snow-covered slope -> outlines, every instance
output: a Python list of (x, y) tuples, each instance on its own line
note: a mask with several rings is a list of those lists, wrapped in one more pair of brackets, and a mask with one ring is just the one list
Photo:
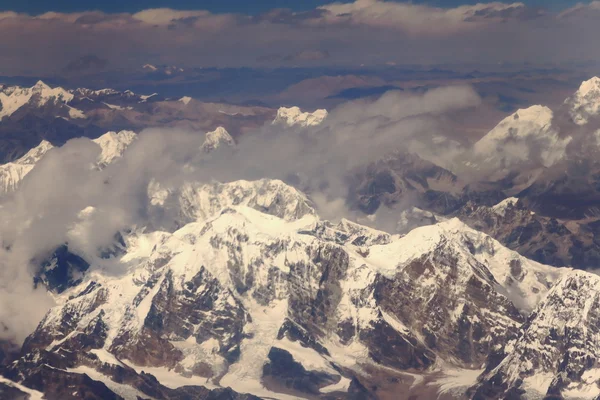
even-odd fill
[(178, 101), (186, 105), (188, 105), (193, 99), (191, 97), (187, 96), (182, 96)]
[(96, 143), (101, 146), (102, 152), (98, 159), (98, 164), (102, 167), (108, 165), (116, 159), (121, 157), (129, 145), (137, 138), (137, 133), (130, 131), (122, 131), (118, 132), (111, 131), (93, 140)]
[(508, 209), (514, 207), (517, 203), (519, 199), (515, 197), (510, 197), (505, 199), (497, 204), (491, 207), (491, 210), (497, 214), (501, 216), (505, 216), (507, 208)]
[[(2, 106), (0, 113), (0, 119), (11, 115), (26, 104), (31, 104), (40, 107), (50, 103), (68, 103), (74, 98), (73, 94), (60, 87), (52, 88), (39, 80), (35, 85), (30, 88), (24, 88), (16, 86), (2, 87), (0, 90), (0, 102)], [(76, 115), (78, 110), (73, 109)]]
[(298, 107), (294, 106), (289, 108), (284, 107), (280, 107), (277, 112), (276, 118), (274, 119), (273, 124), (281, 124), (289, 126), (301, 126), (303, 127), (320, 125), (326, 118), (328, 114), (327, 110), (323, 109), (318, 109), (311, 113), (309, 112), (304, 112)]
[(35, 165), (49, 150), (53, 148), (53, 145), (49, 142), (45, 140), (42, 140), (39, 145), (27, 152), (25, 155), (18, 159), (15, 163), (25, 165)]
[(586, 125), (591, 117), (596, 116), (600, 113), (600, 78), (594, 77), (583, 82), (577, 91), (572, 96), (565, 100), (565, 104), (568, 106), (570, 115), (574, 122), (578, 125)]
[[(315, 396), (325, 392), (357, 390), (370, 380), (365, 368), (384, 374), (390, 369), (430, 372), (442, 365), (477, 370), (490, 352), (514, 338), (526, 315), (546, 293), (551, 283), (566, 271), (540, 265), (502, 247), (499, 243), (454, 219), (415, 230), (404, 236), (391, 235), (344, 220), (336, 225), (320, 220), (305, 196), (280, 181), (264, 181), (201, 185), (185, 184), (183, 189), (166, 193), (156, 186), (148, 190), (156, 205), (187, 216), (179, 229), (170, 232), (138, 229), (125, 236), (125, 252), (110, 259), (96, 259), (82, 282), (57, 297), (58, 306), (51, 310), (24, 346), (24, 359), (9, 368), (17, 369), (41, 350), (56, 353), (82, 354), (91, 352), (102, 355), (100, 362), (77, 358), (67, 367), (74, 371), (84, 367), (100, 372), (112, 363), (152, 372), (167, 380), (211, 387), (228, 386), (239, 392), (249, 392), (261, 397), (284, 398)], [(45, 355), (38, 361), (61, 368)], [(118, 264), (123, 274), (106, 274), (106, 270), (114, 271)], [(31, 378), (24, 374), (18, 382), (27, 384)], [(134, 386), (147, 395), (148, 387)]]
[(22, 157), (15, 161), (0, 166), (0, 193), (6, 193), (14, 191), (22, 179), (32, 170), (35, 165), (45, 154), (49, 150), (53, 148), (52, 144), (47, 141), (43, 140), (39, 145), (28, 152)]
[(0, 166), (0, 193), (8, 193), (14, 191), (23, 178), (33, 169), (34, 165), (25, 165), (21, 164), (14, 162), (16, 163), (8, 163)]
[(371, 260), (374, 266), (382, 274), (388, 277), (397, 272), (397, 267), (407, 265), (416, 260), (424, 254), (451, 254), (452, 260), (462, 266), (468, 266), (476, 271), (483, 266), (493, 277), (493, 281), (503, 288), (501, 292), (509, 298), (521, 311), (530, 312), (548, 290), (548, 284), (554, 282), (565, 270), (546, 266), (527, 259), (508, 249), (492, 238), (480, 232), (473, 230), (456, 218), (434, 225), (426, 226), (415, 229), (395, 242), (394, 245), (378, 248), (372, 248), (366, 260)]
[(9, 86), (0, 86), (0, 119), (9, 117), (21, 109), (39, 110), (49, 107), (50, 117), (60, 117), (73, 120), (86, 119), (87, 115), (83, 110), (89, 109), (91, 104), (95, 102), (100, 107), (104, 105), (112, 109), (129, 109), (121, 106), (126, 104), (147, 102), (151, 96), (138, 95), (130, 91), (121, 92), (111, 89), (94, 90), (85, 88), (80, 88), (72, 90), (67, 90), (61, 87), (52, 87), (39, 80), (33, 87)]
[(216, 182), (207, 184), (198, 182), (186, 182), (180, 188), (170, 189), (161, 188), (157, 182), (151, 181), (148, 187), (149, 204), (162, 211), (158, 213), (164, 217), (162, 221), (157, 221), (155, 225), (169, 229), (182, 226), (190, 222), (208, 219), (218, 214), (221, 210), (234, 206), (246, 206), (277, 217), (287, 221), (291, 221), (306, 215), (314, 215), (315, 211), (312, 204), (304, 194), (278, 180), (263, 179), (256, 181), (237, 181), (229, 183), (222, 183)]
[(497, 366), (484, 375), (484, 379), (477, 389), (481, 393), (486, 393), (500, 398), (511, 392), (525, 391), (523, 398), (532, 399), (543, 398), (547, 395), (570, 399), (596, 399), (600, 394), (600, 347), (597, 342), (600, 331), (600, 279), (597, 275), (581, 271), (574, 271), (564, 276), (551, 290), (531, 315), (522, 328), (517, 340), (508, 344), (504, 350), (509, 355)]
[[(403, 156), (387, 163), (389, 175), (376, 168), (367, 170), (357, 191), (366, 204), (402, 199), (394, 193), (423, 193), (423, 202), (399, 215), (398, 234), (389, 234), (345, 219), (336, 224), (321, 219), (309, 197), (280, 181), (187, 182), (164, 188), (155, 180), (147, 186), (147, 202), (135, 226), (115, 234), (119, 249), (90, 255), (77, 250), (78, 240), (70, 240), (63, 248), (81, 256), (90, 264), (56, 296), (57, 304), (26, 342), (19, 360), (6, 368), (7, 378), (42, 392), (60, 390), (48, 384), (60, 373), (62, 383), (85, 375), (123, 397), (179, 398), (165, 389), (196, 385), (223, 390), (227, 387), (264, 398), (386, 398), (385, 387), (408, 398), (461, 397), (468, 386), (477, 398), (533, 398), (559, 394), (568, 399), (600, 396), (596, 314), (600, 290), (597, 276), (539, 264), (508, 249), (505, 245), (538, 260), (560, 259), (564, 266), (589, 251), (589, 260), (595, 261), (594, 228), (541, 216), (528, 209), (525, 198), (508, 197), (490, 183), (482, 193), (464, 191), (457, 177), (439, 167)], [(571, 139), (558, 132), (553, 111), (540, 105), (512, 113), (474, 146), (476, 165), (500, 169), (530, 162), (557, 169)], [(108, 133), (95, 141), (102, 147), (101, 167), (118, 159), (137, 136), (132, 132)], [(274, 123), (307, 128), (323, 122), (327, 112), (306, 113), (296, 108), (280, 110)], [(210, 152), (221, 145), (234, 145), (231, 135), (222, 127), (207, 133), (199, 152)], [(13, 164), (24, 170), (31, 168), (53, 146), (43, 143)], [(14, 187), (25, 173), (10, 170), (6, 186)], [(452, 214), (498, 238), (502, 243), (460, 222)], [(447, 204), (443, 218), (436, 215), (435, 202)], [(222, 156), (219, 152), (201, 157)], [(580, 229), (586, 236), (573, 233)]]
[(475, 144), (473, 148), (475, 156), (481, 160), (479, 164), (488, 166), (505, 167), (528, 161), (536, 161), (547, 167), (555, 163), (564, 157), (567, 144), (571, 141), (571, 137), (561, 137), (556, 129), (552, 126), (553, 116), (552, 110), (547, 107), (536, 105), (525, 109), (521, 109), (504, 119), (493, 129)]

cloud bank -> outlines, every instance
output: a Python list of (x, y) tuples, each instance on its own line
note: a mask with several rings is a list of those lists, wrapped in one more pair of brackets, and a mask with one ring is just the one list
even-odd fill
[(357, 0), (352, 3), (331, 3), (302, 13), (279, 8), (259, 15), (215, 14), (202, 10), (147, 9), (133, 14), (111, 14), (95, 11), (75, 13), (47, 13), (40, 15), (30, 15), (7, 12), (0, 13), (0, 48), (3, 56), (0, 74), (48, 74), (60, 72), (72, 61), (92, 54), (115, 69), (138, 68), (147, 63), (175, 65), (186, 67), (249, 67), (306, 66), (345, 66), (430, 63), (481, 63), (516, 62), (552, 63), (579, 60), (598, 60), (600, 45), (594, 38), (600, 33), (600, 7), (597, 1), (577, 5), (557, 14), (520, 3), (496, 2), (447, 8), (379, 0)]

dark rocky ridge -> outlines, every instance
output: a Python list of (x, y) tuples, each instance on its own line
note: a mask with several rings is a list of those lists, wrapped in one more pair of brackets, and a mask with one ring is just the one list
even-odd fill
[(466, 205), (455, 215), (473, 228), (489, 234), (509, 248), (529, 258), (544, 264), (561, 267), (566, 266), (582, 269), (593, 269), (600, 264), (600, 221), (596, 218), (589, 218), (582, 220), (557, 219), (534, 212), (526, 206), (526, 201), (519, 200), (501, 212), (495, 211), (492, 207), (480, 206), (470, 203)]

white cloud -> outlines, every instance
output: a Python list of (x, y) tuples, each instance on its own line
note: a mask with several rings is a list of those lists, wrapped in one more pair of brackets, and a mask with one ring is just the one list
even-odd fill
[(559, 19), (581, 16), (586, 16), (586, 13), (593, 11), (593, 12), (600, 11), (600, 1), (595, 0), (588, 3), (578, 3), (572, 7), (568, 8), (560, 13), (558, 16)]
[(136, 19), (152, 25), (169, 25), (175, 21), (190, 18), (201, 18), (211, 16), (211, 14), (207, 11), (202, 10), (194, 11), (183, 11), (166, 8), (158, 8), (156, 9), (149, 9), (138, 12), (131, 16)]
[(598, 2), (578, 6), (560, 15), (528, 7), (521, 3), (496, 2), (447, 8), (380, 0), (357, 0), (351, 4), (331, 3), (307, 12), (273, 11), (257, 16), (234, 14), (215, 14), (201, 10), (147, 9), (134, 14), (110, 14), (99, 12), (60, 13), (50, 12), (38, 16), (10, 13), (0, 14), (0, 43), (3, 53), (2, 73), (7, 75), (46, 74), (60, 70), (71, 60), (91, 54), (107, 60), (112, 68), (138, 68), (153, 59), (165, 64), (189, 67), (238, 67), (294, 65), (384, 65), (456, 63), (534, 62), (539, 63), (595, 59), (600, 52), (597, 41), (599, 12), (589, 12), (597, 7)]
[(319, 8), (330, 12), (323, 17), (326, 22), (335, 23), (341, 23), (345, 22), (357, 25), (363, 25), (401, 30), (413, 34), (450, 34), (476, 28), (482, 24), (487, 24), (501, 19), (502, 12), (526, 8), (523, 3), (517, 3), (507, 4), (499, 2), (461, 6), (453, 8), (440, 8), (414, 4), (375, 0), (357, 0), (352, 3), (333, 3)]

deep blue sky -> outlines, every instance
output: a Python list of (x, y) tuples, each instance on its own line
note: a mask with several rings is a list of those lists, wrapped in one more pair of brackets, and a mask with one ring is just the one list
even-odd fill
[[(289, 8), (297, 10), (304, 10), (313, 8), (317, 6), (333, 2), (333, 0), (51, 0), (0, 0), (0, 9), (37, 14), (49, 11), (57, 11), (66, 12), (90, 10), (99, 10), (107, 12), (135, 12), (146, 8), (168, 7), (178, 9), (205, 9), (214, 12), (236, 12), (253, 14), (258, 13), (274, 8)], [(529, 5), (556, 9), (565, 8), (576, 4), (578, 0), (520, 0)], [(480, 2), (486, 2), (486, 0), (414, 0), (413, 3), (424, 3), (447, 7), (463, 4), (472, 4)], [(519, 1), (515, 0), (506, 0), (506, 2)]]

